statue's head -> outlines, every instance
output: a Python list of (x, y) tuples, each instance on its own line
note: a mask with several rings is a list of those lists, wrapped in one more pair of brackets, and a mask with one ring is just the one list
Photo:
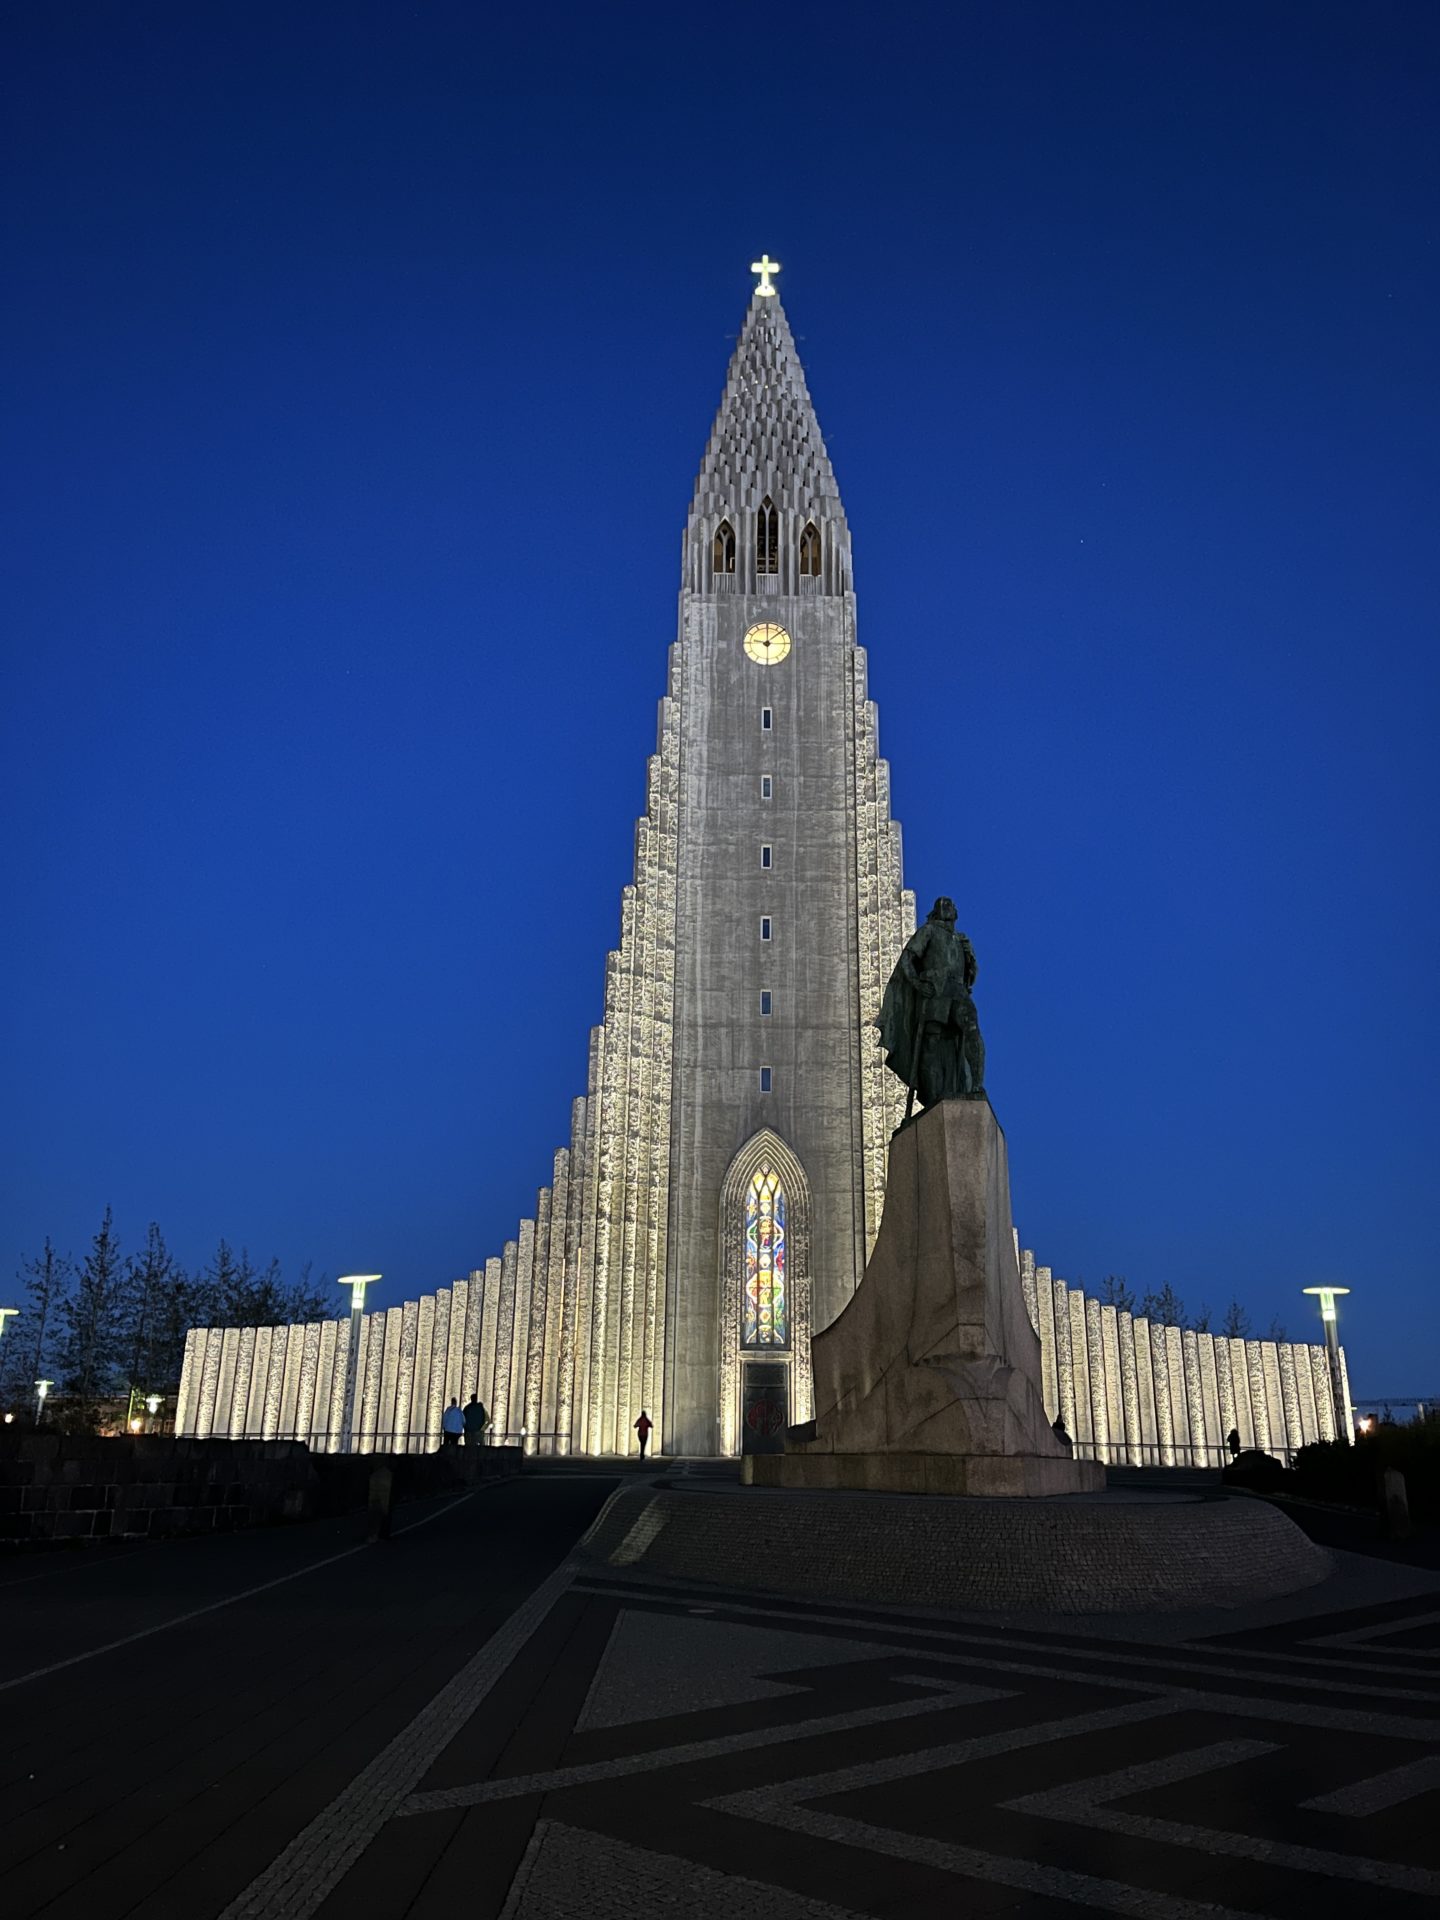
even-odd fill
[(940, 921), (953, 928), (958, 920), (956, 905), (949, 897), (941, 896), (935, 902), (928, 917), (931, 920)]

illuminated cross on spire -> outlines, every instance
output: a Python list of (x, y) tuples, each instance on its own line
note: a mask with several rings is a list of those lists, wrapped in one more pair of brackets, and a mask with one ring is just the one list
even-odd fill
[(750, 270), (761, 277), (755, 291), (756, 295), (762, 297), (776, 296), (777, 290), (771, 282), (771, 275), (781, 270), (781, 264), (770, 259), (767, 252), (763, 254), (760, 261), (752, 263)]

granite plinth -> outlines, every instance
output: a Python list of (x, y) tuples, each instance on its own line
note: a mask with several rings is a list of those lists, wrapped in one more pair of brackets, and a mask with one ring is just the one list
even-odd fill
[(813, 1341), (814, 1422), (788, 1432), (784, 1454), (746, 1456), (744, 1476), (748, 1484), (1035, 1497), (1099, 1490), (1105, 1482), (1102, 1465), (1074, 1460), (1070, 1445), (1054, 1435), (1042, 1401), (1040, 1345), (1024, 1304), (1015, 1249), (1004, 1138), (987, 1100), (941, 1102), (897, 1133), (891, 1146), (885, 1208), (875, 1246), (857, 1291), (839, 1318)]
[[(906, 1493), (1006, 1497), (1047, 1497), (1085, 1491), (1104, 1484), (1104, 1469), (1096, 1466), (1097, 1479), (1090, 1477), (1091, 1463), (1030, 1455), (987, 1455), (877, 1450), (863, 1453), (804, 1451), (745, 1456), (743, 1479), (747, 1485), (809, 1489), (842, 1489)], [(1077, 1469), (1084, 1478), (1077, 1484)]]
[(584, 1555), (620, 1574), (693, 1581), (721, 1588), (754, 1588), (802, 1598), (1002, 1612), (1017, 1609), (1080, 1614), (1163, 1612), (1246, 1604), (1306, 1589), (1332, 1573), (1331, 1557), (1278, 1510), (1252, 1497), (1114, 1492), (1077, 1499), (901, 1497), (890, 1492), (690, 1490), (677, 1486), (627, 1491), (583, 1542)]

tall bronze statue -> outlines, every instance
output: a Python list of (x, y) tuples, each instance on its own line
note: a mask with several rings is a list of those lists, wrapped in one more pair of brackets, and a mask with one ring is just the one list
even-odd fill
[(889, 1067), (908, 1086), (907, 1119), (916, 1093), (926, 1107), (950, 1098), (983, 1099), (985, 1051), (971, 990), (977, 975), (977, 962), (969, 939), (957, 929), (957, 912), (952, 899), (938, 898), (924, 925), (909, 940), (890, 978), (877, 1024)]

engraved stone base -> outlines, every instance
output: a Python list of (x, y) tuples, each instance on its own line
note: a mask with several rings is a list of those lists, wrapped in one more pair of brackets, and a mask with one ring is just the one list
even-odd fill
[(746, 1456), (748, 1484), (1040, 1497), (1102, 1489), (1104, 1467), (1074, 1460), (1069, 1446), (1054, 1436), (1041, 1399), (1040, 1348), (1024, 1306), (1015, 1251), (1004, 1138), (987, 1101), (954, 1101), (929, 1109), (893, 1138), (881, 1229), (860, 1286), (841, 1316), (813, 1341), (815, 1420), (788, 1433), (784, 1455)]

